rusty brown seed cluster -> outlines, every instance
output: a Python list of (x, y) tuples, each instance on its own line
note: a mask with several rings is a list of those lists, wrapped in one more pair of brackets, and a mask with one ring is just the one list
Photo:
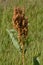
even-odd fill
[(17, 30), (19, 39), (22, 38), (20, 37), (26, 38), (28, 33), (28, 21), (26, 17), (25, 18), (25, 14), (24, 9), (19, 8), (21, 7), (17, 7), (14, 9), (13, 18), (13, 24), (15, 29)]

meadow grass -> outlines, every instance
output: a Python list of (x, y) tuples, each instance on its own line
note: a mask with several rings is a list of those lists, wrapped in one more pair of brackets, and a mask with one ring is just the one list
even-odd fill
[(29, 30), (28, 35), (28, 43), (27, 50), (25, 56), (25, 64), (28, 65), (33, 65), (33, 57), (38, 55), (40, 52), (41, 54), (39, 57), (40, 61), (40, 65), (43, 65), (43, 0), (16, 0), (18, 1), (14, 0), (0, 0), (0, 65), (22, 65), (21, 58), (21, 56), (17, 50), (12, 43), (12, 42), (6, 30), (7, 29), (13, 29), (12, 21), (13, 11), (14, 7), (16, 6), (25, 7), (25, 13), (28, 18), (29, 26), (28, 25)]

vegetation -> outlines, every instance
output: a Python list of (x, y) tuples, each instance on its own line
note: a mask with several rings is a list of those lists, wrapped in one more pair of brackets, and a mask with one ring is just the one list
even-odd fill
[[(28, 26), (29, 30), (28, 35), (28, 41), (26, 41), (27, 45), (26, 49), (27, 47), (27, 50), (25, 54), (25, 65), (36, 65), (34, 64), (38, 65), (39, 63), (33, 63), (36, 61), (33, 61), (37, 58), (38, 58), (40, 62), (40, 65), (43, 65), (43, 0), (16, 0), (18, 1), (14, 0), (0, 0), (0, 65), (22, 65), (21, 59), (22, 60), (21, 56), (19, 52), (15, 47), (13, 44), (11, 38), (10, 40), (10, 36), (9, 36), (7, 31), (5, 30), (8, 29), (13, 29), (12, 22), (13, 10), (15, 6), (18, 6), (26, 8), (25, 9), (25, 13), (28, 18), (29, 25)], [(14, 36), (17, 37), (17, 35)], [(15, 32), (14, 33), (15, 35)]]

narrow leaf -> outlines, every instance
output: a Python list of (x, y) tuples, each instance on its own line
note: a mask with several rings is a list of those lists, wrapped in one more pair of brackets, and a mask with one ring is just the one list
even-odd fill
[(17, 50), (18, 49), (20, 52), (20, 47), (18, 43), (18, 42), (13, 35), (14, 34), (10, 31), (15, 31), (13, 30), (9, 31), (11, 30), (6, 29), (6, 30), (10, 36), (11, 40), (12, 40), (13, 44)]

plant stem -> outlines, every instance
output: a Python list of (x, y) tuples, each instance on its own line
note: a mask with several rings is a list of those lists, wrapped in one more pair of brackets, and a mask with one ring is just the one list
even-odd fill
[(24, 48), (23, 46), (22, 53), (22, 61), (23, 65), (24, 65)]
[(25, 65), (25, 58), (24, 49), (24, 45), (22, 41), (21, 45), (22, 43), (22, 65)]

